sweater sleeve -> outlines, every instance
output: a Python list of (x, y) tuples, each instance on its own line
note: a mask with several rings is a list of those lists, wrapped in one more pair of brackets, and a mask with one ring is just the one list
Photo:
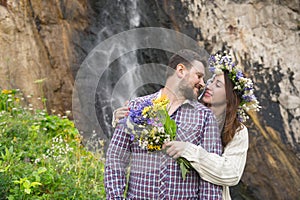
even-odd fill
[(189, 143), (188, 144), (182, 156), (188, 160), (199, 174), (201, 178), (205, 180), (214, 184), (226, 186), (232, 186), (238, 184), (239, 181), (243, 173), (246, 162), (248, 146), (248, 132), (247, 127), (243, 126), (242, 130), (236, 133), (232, 141), (228, 143), (224, 150), (224, 153), (220, 156), (214, 153), (210, 153), (208, 152), (200, 146)]

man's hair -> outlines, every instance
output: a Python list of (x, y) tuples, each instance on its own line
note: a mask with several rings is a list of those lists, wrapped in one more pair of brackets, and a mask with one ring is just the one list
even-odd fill
[(175, 73), (174, 72), (176, 69), (177, 65), (181, 63), (182, 64), (186, 66), (188, 70), (191, 69), (192, 65), (191, 63), (196, 60), (196, 61), (200, 61), (204, 66), (205, 68), (207, 65), (207, 57), (203, 55), (203, 56), (191, 50), (187, 49), (182, 49), (173, 55), (169, 60), (168, 67), (166, 73), (166, 78), (167, 78)]

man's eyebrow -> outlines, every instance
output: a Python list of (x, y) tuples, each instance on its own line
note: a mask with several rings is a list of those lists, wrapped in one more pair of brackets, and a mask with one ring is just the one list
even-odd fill
[(204, 73), (200, 72), (196, 72), (197, 76), (198, 75), (204, 76)]

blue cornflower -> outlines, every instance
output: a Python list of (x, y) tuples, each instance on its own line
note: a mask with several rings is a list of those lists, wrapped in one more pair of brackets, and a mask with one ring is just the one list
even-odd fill
[(152, 103), (151, 99), (149, 99), (145, 101), (138, 105), (137, 106), (135, 109), (130, 109), (129, 114), (129, 118), (130, 116), (131, 121), (137, 124), (143, 124), (147, 123), (147, 118), (143, 117), (142, 112), (145, 107), (153, 105), (152, 104)]

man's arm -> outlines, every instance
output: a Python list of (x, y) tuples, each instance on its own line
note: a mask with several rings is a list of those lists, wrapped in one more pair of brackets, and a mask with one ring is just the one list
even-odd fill
[(125, 125), (121, 124), (116, 127), (116, 128), (111, 141), (106, 155), (105, 174), (105, 181), (106, 199), (124, 199), (124, 191), (126, 184), (126, 169), (128, 165), (130, 158), (130, 136), (125, 131)]

